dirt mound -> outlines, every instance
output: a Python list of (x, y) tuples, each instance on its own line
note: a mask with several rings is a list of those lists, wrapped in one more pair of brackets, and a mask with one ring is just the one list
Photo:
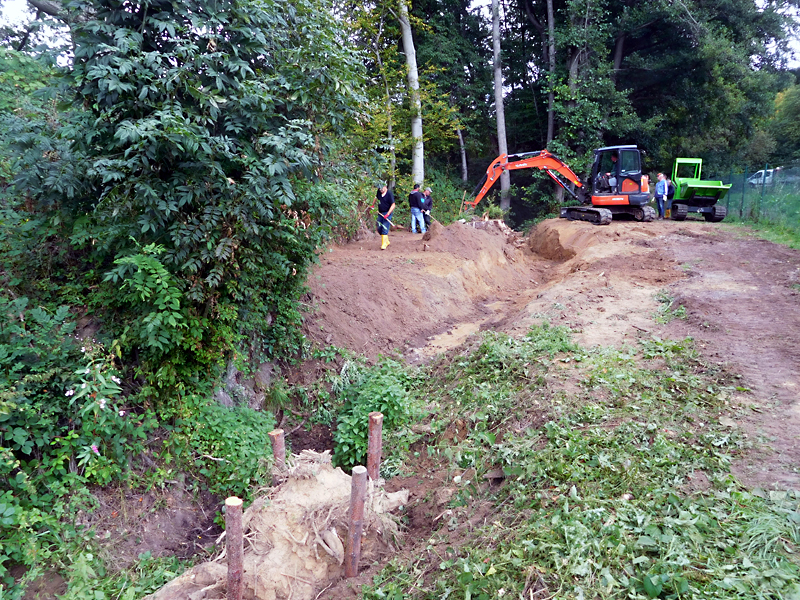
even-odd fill
[(429, 242), (439, 236), (445, 228), (439, 221), (433, 220), (430, 226), (427, 230), (422, 239), (426, 242)]
[(528, 244), (533, 252), (551, 260), (568, 260), (576, 255), (579, 251), (594, 245), (600, 242), (602, 229), (596, 228), (588, 229), (584, 223), (569, 221), (555, 222), (548, 220), (540, 223), (533, 228), (528, 239)]
[(325, 253), (309, 279), (310, 293), (306, 300), (314, 309), (306, 322), (306, 335), (322, 346), (331, 344), (369, 355), (422, 346), (430, 336), (447, 331), (453, 322), (479, 319), (491, 312), (485, 305), (538, 276), (539, 262), (503, 223), (495, 221), (481, 221), (472, 223), (455, 223), (445, 227), (435, 222), (424, 237), (404, 231), (391, 232), (389, 248), (382, 252), (377, 242), (352, 242), (346, 245), (332, 247)]
[(593, 247), (603, 245), (609, 242), (628, 242), (639, 245), (647, 245), (647, 240), (656, 236), (656, 228), (647, 223), (638, 223), (630, 221), (614, 221), (610, 226), (596, 226), (585, 222), (562, 219), (550, 219), (541, 222), (530, 231), (528, 241), (529, 246), (532, 251), (544, 258), (559, 261), (569, 260)]
[(564, 261), (573, 258), (579, 251), (599, 243), (603, 238), (607, 237), (604, 230), (598, 227), (587, 228), (585, 223), (579, 222), (548, 220), (540, 223), (533, 228), (529, 237), (529, 246), (533, 252), (543, 257), (553, 260)]
[[(256, 499), (243, 515), (245, 546), (243, 585), (245, 598), (263, 600), (290, 598), (294, 600), (314, 600), (322, 589), (343, 576), (344, 546), (348, 528), (347, 517), (352, 479), (340, 469), (331, 467), (329, 454), (304, 451), (295, 461), (286, 481), (272, 494)], [(408, 502), (408, 492), (404, 490), (390, 495), (370, 484), (364, 520), (364, 537), (362, 541), (362, 561), (368, 563), (379, 559), (393, 551), (393, 539), (398, 530), (395, 521), (387, 512)], [(151, 600), (210, 600), (226, 598), (227, 570), (224, 553), (214, 560), (194, 567), (147, 598)]]
[(506, 236), (512, 232), (501, 221), (494, 221), (457, 222), (445, 227), (433, 222), (431, 230), (423, 236), (423, 241), (428, 243), (425, 251), (446, 252), (468, 260), (477, 261), (483, 252), (489, 251), (502, 252), (504, 246), (507, 242)]

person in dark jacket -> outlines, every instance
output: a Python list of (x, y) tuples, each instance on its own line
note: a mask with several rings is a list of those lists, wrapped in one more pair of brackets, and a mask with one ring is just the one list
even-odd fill
[(382, 240), (381, 249), (385, 250), (390, 243), (388, 234), (392, 223), (390, 219), (395, 208), (395, 203), (393, 194), (385, 183), (380, 183), (376, 193), (376, 200), (378, 204), (377, 231)]
[(416, 234), (416, 224), (419, 222), (421, 233), (426, 233), (426, 226), (422, 214), (422, 210), (423, 196), (419, 189), (420, 185), (414, 183), (413, 190), (409, 195), (409, 203), (411, 211), (411, 232)]
[(432, 191), (430, 187), (427, 187), (424, 191), (423, 195), (423, 199), (421, 208), (426, 228), (429, 228), (431, 223), (432, 197)]

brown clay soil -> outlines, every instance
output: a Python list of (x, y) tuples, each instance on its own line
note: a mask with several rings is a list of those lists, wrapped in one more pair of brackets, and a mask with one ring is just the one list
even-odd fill
[[(744, 228), (695, 220), (642, 223), (616, 220), (606, 227), (555, 219), (541, 223), (524, 238), (495, 221), (456, 223), (444, 228), (436, 222), (425, 237), (401, 230), (390, 233), (391, 246), (381, 252), (378, 235), (326, 250), (310, 279), (309, 302), (315, 310), (308, 320), (308, 335), (321, 345), (332, 344), (374, 357), (380, 353), (399, 352), (410, 362), (426, 361), (438, 353), (460, 345), (479, 330), (496, 329), (515, 335), (544, 320), (571, 326), (582, 346), (618, 346), (643, 336), (693, 337), (704, 357), (740, 375), (740, 387), (750, 389), (737, 395), (736, 422), (754, 443), (755, 449), (735, 464), (734, 471), (744, 485), (776, 489), (800, 486), (800, 252), (753, 237)], [(663, 290), (686, 309), (686, 319), (659, 326), (653, 319), (660, 303), (654, 297)]]

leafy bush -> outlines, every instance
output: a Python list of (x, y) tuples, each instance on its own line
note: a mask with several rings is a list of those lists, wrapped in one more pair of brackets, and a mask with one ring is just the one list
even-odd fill
[(80, 535), (70, 521), (81, 507), (90, 502), (85, 486), (91, 483), (105, 484), (122, 474), (129, 464), (129, 457), (140, 451), (151, 421), (149, 416), (136, 413), (118, 404), (121, 382), (110, 355), (101, 344), (90, 340), (79, 340), (75, 335), (76, 327), (66, 306), (50, 311), (42, 307), (30, 307), (26, 297), (10, 300), (0, 296), (0, 403), (0, 490), (0, 578), (5, 574), (4, 563), (10, 561), (35, 568), (55, 552), (64, 550), (65, 541)]
[(368, 369), (352, 369), (353, 363), (346, 362), (343, 371), (349, 371), (348, 380), (340, 392), (339, 397), (344, 400), (344, 405), (337, 415), (337, 427), (333, 437), (335, 444), (333, 458), (335, 464), (347, 469), (365, 464), (367, 451), (368, 429), (368, 414), (376, 410), (383, 414), (383, 429), (386, 436), (412, 421), (416, 413), (415, 408), (416, 403), (410, 392), (412, 387), (412, 379), (401, 364), (389, 359), (384, 358), (376, 365)]
[(173, 442), (176, 453), (189, 452), (187, 458), (196, 470), (197, 474), (205, 479), (210, 492), (221, 496), (235, 495), (247, 499), (254, 489), (271, 484), (270, 472), (272, 463), (268, 433), (276, 427), (273, 413), (256, 411), (245, 407), (226, 408), (214, 402), (202, 402), (193, 410), (192, 419), (181, 419), (176, 424), (177, 439)]

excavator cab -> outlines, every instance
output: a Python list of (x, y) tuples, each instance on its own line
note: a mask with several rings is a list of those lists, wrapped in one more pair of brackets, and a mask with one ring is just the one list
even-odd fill
[(591, 202), (593, 206), (607, 208), (614, 214), (629, 214), (639, 221), (652, 221), (655, 217), (655, 211), (649, 205), (649, 183), (646, 176), (642, 175), (640, 150), (635, 145), (601, 147), (594, 151), (594, 159), (590, 177), (591, 185)]

